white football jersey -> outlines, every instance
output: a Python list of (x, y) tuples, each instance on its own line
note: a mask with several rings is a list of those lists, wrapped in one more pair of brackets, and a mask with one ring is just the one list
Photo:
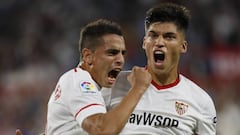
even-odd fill
[(56, 87), (51, 96), (48, 103), (47, 119), (46, 132), (47, 135), (76, 135), (74, 134), (82, 135), (87, 134), (81, 127), (82, 121), (87, 117), (94, 114), (99, 113), (105, 113), (106, 111), (105, 101), (104, 100), (102, 94), (99, 90), (100, 88), (94, 80), (93, 80), (88, 72), (83, 70), (80, 68), (76, 68), (69, 71), (62, 75), (57, 84)]
[[(153, 81), (142, 97), (121, 133), (123, 135), (185, 135), (192, 135), (196, 134), (201, 135), (216, 135), (216, 112), (215, 107), (211, 98), (206, 92), (194, 83), (182, 75), (179, 75), (179, 78), (173, 83), (168, 85), (162, 86), (158, 85)], [(112, 89), (112, 94), (111, 99), (110, 108), (112, 108), (118, 104), (121, 100), (124, 95), (129, 91), (130, 85), (127, 80), (127, 76), (130, 72), (125, 72), (120, 73), (115, 84)]]

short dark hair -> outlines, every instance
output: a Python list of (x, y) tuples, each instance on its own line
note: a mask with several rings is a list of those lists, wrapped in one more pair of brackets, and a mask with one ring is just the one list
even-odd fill
[(171, 22), (175, 23), (179, 30), (183, 30), (183, 31), (185, 34), (188, 28), (190, 17), (190, 13), (188, 9), (185, 6), (179, 5), (172, 3), (164, 3), (159, 5), (158, 5), (150, 9), (146, 12), (145, 25), (145, 30), (147, 30), (152, 23), (157, 22)]
[(116, 34), (120, 36), (123, 36), (123, 33), (120, 25), (115, 22), (105, 19), (99, 19), (97, 20), (92, 22), (88, 24), (81, 29), (80, 36), (79, 45), (80, 57), (82, 57), (82, 56), (81, 52), (83, 48), (87, 48), (94, 51), (98, 45), (100, 45), (98, 41), (99, 41), (101, 37), (107, 34)]

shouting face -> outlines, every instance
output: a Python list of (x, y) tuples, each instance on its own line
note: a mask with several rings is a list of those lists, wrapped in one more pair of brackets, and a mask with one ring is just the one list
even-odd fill
[(91, 65), (90, 73), (95, 81), (102, 87), (112, 87), (115, 81), (117, 76), (122, 69), (123, 66), (125, 61), (124, 56), (126, 51), (125, 46), (125, 42), (123, 37), (115, 34), (109, 34), (102, 36), (100, 44), (102, 45), (100, 45), (95, 49), (95, 51), (91, 52), (89, 59), (90, 59)]
[(185, 36), (183, 32), (179, 30), (175, 24), (170, 22), (156, 22), (151, 24), (149, 28), (146, 30), (146, 34), (144, 38), (143, 45), (143, 49), (145, 49), (148, 61), (148, 70), (154, 74), (161, 75), (177, 74), (177, 69), (180, 56), (181, 53), (185, 53), (187, 49), (187, 43), (185, 40)]

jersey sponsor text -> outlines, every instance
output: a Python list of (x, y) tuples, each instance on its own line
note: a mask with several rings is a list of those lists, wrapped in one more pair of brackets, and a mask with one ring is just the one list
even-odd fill
[(147, 125), (157, 127), (161, 126), (164, 127), (178, 127), (179, 123), (179, 121), (175, 119), (168, 117), (164, 117), (164, 116), (151, 113), (144, 112), (140, 114), (138, 114), (132, 113), (130, 117), (128, 122), (131, 124), (143, 125)]

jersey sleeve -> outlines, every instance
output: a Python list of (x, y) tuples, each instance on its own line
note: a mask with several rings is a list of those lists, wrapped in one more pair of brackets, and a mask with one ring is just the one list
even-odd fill
[(202, 110), (203, 110), (202, 115), (202, 119), (198, 120), (196, 132), (197, 135), (216, 135), (216, 128), (217, 120), (215, 107), (213, 102), (209, 96), (209, 100), (206, 100), (206, 101)]
[(106, 113), (106, 108), (104, 100), (98, 86), (97, 85), (90, 77), (74, 78), (73, 76), (72, 85), (73, 86), (65, 86), (65, 90), (67, 93), (65, 98), (67, 102), (67, 106), (69, 107), (69, 110), (81, 126), (84, 119), (88, 117), (89, 116), (99, 113)]

